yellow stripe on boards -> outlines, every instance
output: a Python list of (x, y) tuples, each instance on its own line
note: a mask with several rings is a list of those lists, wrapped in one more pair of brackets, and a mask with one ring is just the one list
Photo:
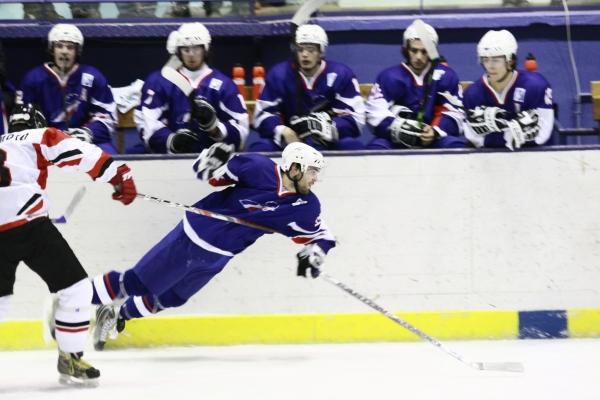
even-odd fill
[[(354, 314), (251, 315), (239, 316), (180, 316), (166, 317), (156, 316), (128, 321), (124, 332), (115, 340), (109, 340), (106, 347), (138, 347), (196, 345), (229, 345), (254, 343), (265, 344), (376, 342), (383, 341), (412, 341), (420, 339), (406, 329), (378, 313)], [(449, 312), (422, 312), (400, 313), (396, 314), (427, 334), (441, 340), (482, 339), (516, 339), (518, 335), (518, 313), (514, 311), (453, 311)], [(39, 349), (53, 346), (44, 343), (42, 336), (42, 325), (40, 321), (8, 321), (0, 324), (0, 350)]]
[(567, 315), (568, 331), (569, 337), (577, 338), (592, 337), (600, 337), (600, 309), (575, 309), (573, 310), (567, 310)]

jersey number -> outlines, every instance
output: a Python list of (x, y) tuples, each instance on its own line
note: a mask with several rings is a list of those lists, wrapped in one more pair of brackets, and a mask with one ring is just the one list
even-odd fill
[(5, 187), (10, 185), (11, 181), (11, 176), (10, 171), (8, 167), (4, 166), (4, 162), (6, 161), (6, 153), (4, 150), (0, 149), (0, 187)]

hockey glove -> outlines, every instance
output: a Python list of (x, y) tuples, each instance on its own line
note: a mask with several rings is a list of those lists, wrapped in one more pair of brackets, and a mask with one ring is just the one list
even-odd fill
[(505, 143), (506, 147), (512, 150), (519, 148), (528, 141), (533, 141), (539, 133), (540, 128), (538, 114), (534, 111), (524, 111), (517, 114), (516, 118), (507, 122), (508, 126), (505, 130), (504, 135)]
[(304, 247), (297, 255), (298, 262), (297, 271), (297, 276), (307, 277), (307, 270), (311, 269), (310, 270), (312, 278), (317, 278), (320, 273), (320, 267), (324, 264), (326, 253), (316, 244), (309, 244)]
[(218, 122), (215, 109), (211, 104), (204, 99), (200, 98), (191, 98), (191, 116), (193, 120), (197, 121), (200, 127), (203, 131), (210, 132), (214, 130), (217, 126)]
[(170, 135), (167, 140), (167, 149), (172, 153), (190, 153), (194, 152), (194, 149), (199, 140), (198, 135), (194, 132), (188, 129), (178, 129), (175, 133)]
[(203, 150), (193, 164), (193, 168), (198, 179), (203, 180), (207, 180), (214, 176), (216, 171), (227, 163), (231, 157), (234, 151), (234, 145), (219, 142), (214, 144), (208, 148)]
[(314, 142), (322, 145), (326, 145), (337, 142), (338, 138), (338, 132), (336, 127), (332, 124), (332, 120), (330, 116), (327, 112), (317, 112), (301, 117), (295, 117), (290, 120), (290, 126), (298, 135), (301, 140), (311, 136)]
[(389, 128), (391, 141), (397, 144), (401, 144), (409, 148), (420, 147), (423, 145), (421, 138), (423, 131), (422, 124), (415, 120), (411, 119), (395, 118), (393, 122), (391, 123)]
[(474, 132), (480, 135), (486, 135), (493, 132), (499, 132), (508, 125), (505, 119), (506, 114), (505, 110), (495, 107), (478, 106), (474, 109), (467, 110), (467, 121)]
[(122, 164), (117, 168), (117, 172), (115, 176), (108, 182), (113, 185), (115, 191), (112, 195), (112, 198), (117, 201), (119, 201), (126, 205), (130, 204), (136, 198), (137, 192), (135, 184), (132, 177), (130, 168), (126, 164)]
[(91, 143), (92, 143), (93, 136), (91, 130), (88, 128), (82, 127), (84, 128), (71, 128), (68, 130), (68, 134), (72, 137), (76, 138), (84, 142)]

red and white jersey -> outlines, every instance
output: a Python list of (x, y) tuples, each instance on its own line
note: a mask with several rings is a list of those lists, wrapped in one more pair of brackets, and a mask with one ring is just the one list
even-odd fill
[(48, 215), (47, 202), (47, 195), (45, 191), (48, 172), (48, 167), (53, 165), (62, 168), (85, 172), (89, 174), (94, 181), (107, 182), (115, 176), (117, 167), (110, 156), (96, 146), (71, 137), (65, 133), (55, 128), (40, 128), (11, 133), (6, 133), (0, 136), (0, 231), (5, 231), (24, 224), (33, 219)]

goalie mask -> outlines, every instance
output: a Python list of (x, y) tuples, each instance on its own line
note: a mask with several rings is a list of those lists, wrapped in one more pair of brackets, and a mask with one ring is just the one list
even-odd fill
[(28, 129), (43, 128), (47, 126), (46, 120), (42, 112), (35, 106), (29, 103), (25, 104), (16, 104), (9, 118), (8, 127), (8, 132), (16, 132)]

